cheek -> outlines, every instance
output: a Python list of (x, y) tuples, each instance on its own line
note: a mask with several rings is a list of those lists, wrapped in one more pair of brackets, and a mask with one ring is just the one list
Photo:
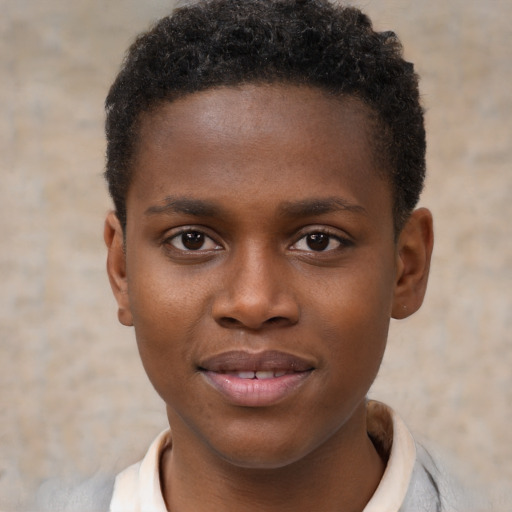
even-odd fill
[(193, 324), (197, 319), (197, 315), (203, 310), (209, 287), (204, 275), (198, 275), (189, 269), (176, 268), (159, 255), (139, 260), (129, 268), (129, 275), (128, 285), (130, 305), (136, 327), (151, 329), (155, 335), (162, 334), (169, 336), (170, 332), (179, 331), (187, 328), (187, 323)]
[(373, 381), (380, 365), (386, 344), (389, 326), (393, 293), (393, 273), (365, 266), (348, 274), (344, 274), (329, 280), (329, 284), (322, 291), (319, 287), (311, 298), (311, 304), (317, 304), (314, 309), (319, 313), (313, 321), (312, 330), (321, 333), (321, 338), (326, 345), (326, 353), (329, 359), (326, 364), (341, 368), (347, 373), (347, 379), (356, 382), (360, 379)]
[(187, 366), (191, 359), (192, 340), (198, 337), (197, 333), (204, 322), (203, 315), (208, 306), (207, 288), (194, 280), (184, 279), (183, 273), (173, 272), (167, 265), (160, 269), (155, 265), (148, 264), (151, 271), (147, 272), (134, 268), (133, 275), (137, 277), (129, 281), (129, 298), (138, 347), (145, 368), (151, 380), (155, 379), (154, 372), (166, 374), (170, 379), (169, 368), (173, 368), (173, 374), (182, 372)]

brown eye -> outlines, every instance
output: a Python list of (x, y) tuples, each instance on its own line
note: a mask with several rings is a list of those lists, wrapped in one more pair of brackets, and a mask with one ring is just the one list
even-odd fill
[(204, 244), (205, 240), (205, 235), (202, 233), (193, 231), (191, 232), (181, 233), (181, 242), (183, 246), (187, 249), (192, 250), (197, 250), (201, 249)]
[(329, 252), (351, 246), (352, 242), (347, 238), (327, 232), (311, 230), (312, 231), (302, 236), (296, 243), (291, 246), (291, 249), (299, 251), (310, 252)]
[(324, 233), (313, 233), (306, 236), (306, 243), (308, 248), (314, 251), (324, 251), (329, 245), (331, 237)]
[(204, 251), (217, 250), (221, 248), (214, 240), (201, 231), (189, 230), (177, 234), (167, 240), (166, 242), (178, 250), (186, 252), (203, 250)]

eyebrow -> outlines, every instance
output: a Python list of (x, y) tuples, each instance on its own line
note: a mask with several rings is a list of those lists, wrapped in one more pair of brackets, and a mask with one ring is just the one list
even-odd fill
[(221, 213), (221, 209), (217, 205), (210, 201), (187, 198), (179, 198), (172, 196), (167, 196), (162, 204), (149, 207), (145, 212), (146, 215), (165, 214), (179, 213), (199, 217), (210, 217), (217, 216)]
[(346, 211), (361, 214), (367, 214), (367, 210), (362, 206), (351, 202), (339, 197), (330, 197), (326, 198), (314, 198), (301, 201), (284, 203), (280, 208), (281, 212), (284, 216), (295, 217), (305, 217), (330, 213), (340, 211)]
[[(279, 212), (282, 216), (289, 217), (305, 217), (325, 214), (340, 211), (346, 211), (361, 214), (367, 214), (366, 209), (359, 205), (338, 197), (329, 197), (327, 198), (314, 198), (305, 200), (282, 203), (279, 208)], [(178, 213), (199, 217), (210, 217), (221, 216), (223, 211), (218, 205), (211, 201), (207, 200), (168, 196), (161, 204), (152, 206), (145, 211), (145, 215), (169, 214)]]

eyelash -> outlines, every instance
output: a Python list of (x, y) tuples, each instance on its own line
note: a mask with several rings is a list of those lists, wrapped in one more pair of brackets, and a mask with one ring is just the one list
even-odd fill
[[(353, 241), (346, 237), (342, 236), (338, 233), (334, 233), (330, 230), (323, 227), (317, 227), (311, 226), (307, 232), (303, 232), (296, 242), (291, 246), (292, 250), (302, 251), (315, 254), (330, 253), (347, 248), (353, 245)], [(301, 241), (316, 235), (326, 236), (328, 245), (325, 249), (315, 250), (310, 247), (307, 249), (294, 249)], [(337, 247), (329, 249), (326, 248), (331, 244), (333, 240), (338, 243)], [(306, 245), (309, 242), (305, 241)]]
[[(330, 253), (352, 246), (353, 242), (348, 237), (344, 237), (325, 228), (316, 227), (312, 226), (307, 232), (303, 231), (294, 243), (290, 246), (290, 250), (300, 252), (313, 254)], [(188, 253), (200, 255), (214, 251), (222, 250), (223, 246), (216, 241), (212, 236), (208, 235), (202, 227), (184, 227), (164, 240), (162, 244), (174, 251), (184, 254)], [(306, 241), (307, 237), (312, 237), (320, 235), (320, 237), (315, 241), (321, 245), (327, 242), (326, 246), (317, 250), (310, 247), (305, 249), (296, 248), (303, 239), (308, 246), (310, 241)], [(195, 249), (185, 247), (184, 235), (191, 235), (188, 241), (192, 243), (196, 242), (200, 245)], [(203, 250), (204, 244), (209, 242), (215, 245)], [(333, 248), (329, 248), (333, 240), (339, 245)], [(180, 248), (172, 242), (177, 241)], [(196, 240), (199, 235), (200, 239)], [(326, 239), (321, 237), (328, 237)]]
[[(212, 237), (207, 234), (203, 228), (198, 228), (186, 227), (166, 238), (163, 243), (167, 246), (171, 246), (173, 250), (179, 251), (183, 253), (203, 253), (222, 249), (222, 246)], [(200, 248), (192, 249), (185, 247), (183, 237), (186, 235), (198, 235), (204, 238)], [(214, 248), (202, 249), (202, 247), (208, 240), (216, 246)], [(177, 247), (172, 242), (177, 240), (182, 247)], [(194, 239), (190, 237), (189, 241), (194, 243)]]

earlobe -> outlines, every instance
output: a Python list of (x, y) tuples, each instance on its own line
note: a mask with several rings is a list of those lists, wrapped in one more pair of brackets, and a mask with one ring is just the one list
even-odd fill
[(104, 239), (108, 250), (107, 259), (107, 272), (113, 293), (118, 305), (118, 318), (121, 324), (128, 326), (133, 326), (133, 321), (129, 303), (128, 292), (128, 286), (126, 272), (126, 258), (124, 248), (124, 238), (122, 228), (117, 216), (114, 212), (109, 212), (106, 218), (104, 228)]
[(406, 318), (418, 310), (423, 301), (426, 290), (428, 280), (433, 243), (433, 226), (432, 215), (428, 209), (420, 208), (413, 212), (401, 232), (399, 237), (397, 249), (397, 275), (392, 312), (392, 317), (398, 319)]

